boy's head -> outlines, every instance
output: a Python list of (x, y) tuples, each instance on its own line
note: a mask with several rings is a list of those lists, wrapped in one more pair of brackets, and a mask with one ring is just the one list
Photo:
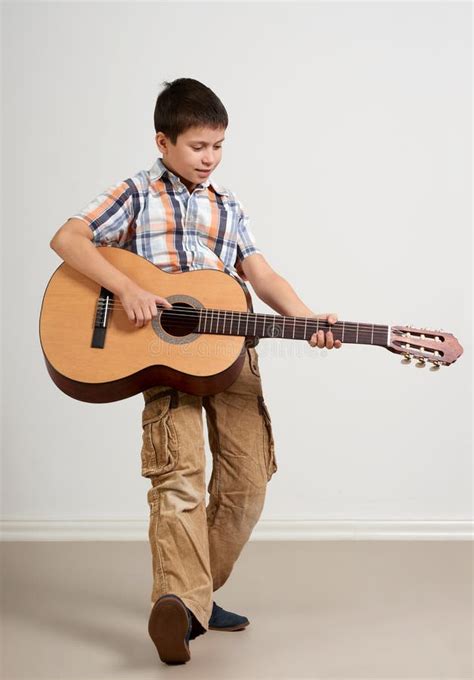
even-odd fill
[(225, 131), (228, 125), (228, 115), (221, 101), (208, 87), (196, 80), (188, 78), (179, 78), (170, 83), (164, 82), (165, 88), (158, 96), (154, 112), (155, 138), (158, 149), (163, 155), (163, 161), (166, 166), (183, 180), (190, 190), (197, 184), (204, 181), (220, 162)]

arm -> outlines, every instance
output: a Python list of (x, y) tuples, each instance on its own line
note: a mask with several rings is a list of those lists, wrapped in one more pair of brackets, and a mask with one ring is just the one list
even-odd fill
[(140, 328), (157, 313), (156, 303), (162, 304), (167, 307), (173, 307), (167, 300), (142, 289), (99, 254), (92, 240), (94, 235), (88, 224), (84, 220), (72, 218), (62, 225), (50, 241), (50, 247), (69, 265), (97, 283), (119, 296), (130, 321)]
[(115, 267), (102, 257), (92, 242), (93, 234), (86, 222), (79, 219), (70, 219), (59, 229), (50, 241), (50, 246), (67, 264), (117, 295), (121, 295), (124, 289), (132, 282)]
[[(287, 316), (300, 316), (323, 319), (327, 319), (330, 324), (337, 322), (337, 314), (315, 314), (298, 296), (289, 282), (273, 270), (262, 254), (255, 253), (243, 259), (241, 263), (241, 268), (259, 298), (279, 314)], [(308, 343), (312, 346), (325, 347), (329, 349), (333, 347), (340, 348), (342, 344), (339, 339), (334, 341), (332, 331), (325, 333), (321, 330), (312, 336)]]

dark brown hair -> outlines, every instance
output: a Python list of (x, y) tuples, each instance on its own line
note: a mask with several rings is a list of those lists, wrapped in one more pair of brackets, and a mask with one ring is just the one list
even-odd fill
[(180, 78), (170, 82), (163, 82), (165, 87), (157, 98), (154, 113), (154, 124), (156, 133), (161, 131), (171, 140), (172, 144), (176, 144), (177, 136), (194, 126), (210, 127), (215, 129), (228, 127), (228, 115), (224, 106), (212, 90), (200, 82), (190, 78)]

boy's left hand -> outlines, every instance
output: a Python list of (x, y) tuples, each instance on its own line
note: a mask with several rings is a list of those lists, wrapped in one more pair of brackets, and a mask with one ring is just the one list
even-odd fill
[[(343, 345), (340, 339), (334, 340), (332, 331), (327, 331), (326, 334), (323, 330), (319, 330), (316, 334), (315, 332), (308, 341), (311, 347), (315, 347), (331, 349), (334, 347), (339, 348)], [(313, 318), (327, 320), (329, 324), (335, 324), (338, 318), (336, 314), (331, 313), (329, 314), (323, 314), (314, 316)]]

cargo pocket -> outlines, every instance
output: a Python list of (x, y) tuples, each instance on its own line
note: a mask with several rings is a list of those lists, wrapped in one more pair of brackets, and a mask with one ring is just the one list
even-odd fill
[(173, 419), (172, 408), (170, 412), (171, 397), (167, 395), (154, 400), (144, 406), (142, 417), (142, 447), (141, 452), (142, 476), (150, 477), (168, 472), (176, 466), (178, 461), (178, 439), (175, 425)]
[(160, 511), (160, 503), (161, 495), (159, 487), (152, 486), (147, 493), (147, 499), (150, 511), (150, 515), (159, 515)]
[(274, 473), (279, 469), (276, 461), (274, 440), (271, 419), (270, 415), (262, 395), (258, 397), (259, 403), (259, 409), (263, 419), (263, 443), (267, 481), (269, 481)]
[(258, 357), (257, 353), (255, 349), (251, 347), (252, 348), (247, 348), (248, 357), (250, 369), (254, 375), (260, 378), (260, 374)]

